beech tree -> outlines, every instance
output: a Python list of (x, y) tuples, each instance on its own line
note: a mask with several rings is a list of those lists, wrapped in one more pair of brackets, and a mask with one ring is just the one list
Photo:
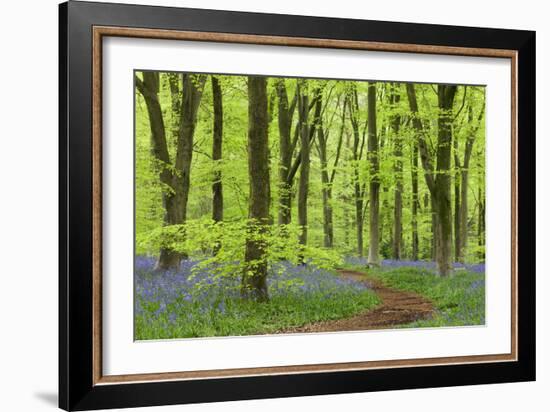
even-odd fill
[[(137, 74), (135, 78), (136, 87), (144, 98), (149, 118), (151, 134), (152, 152), (158, 163), (160, 181), (166, 187), (163, 191), (164, 219), (164, 225), (177, 225), (185, 222), (187, 213), (187, 204), (190, 186), (190, 174), (193, 149), (193, 140), (198, 110), (206, 77), (205, 75), (181, 74), (182, 97), (179, 121), (175, 123), (178, 127), (175, 159), (172, 164), (166, 139), (166, 130), (158, 94), (160, 79), (158, 72), (144, 71), (141, 79)], [(185, 255), (168, 247), (163, 247), (160, 251), (157, 267), (162, 270), (178, 267), (181, 260)]]
[(421, 120), (418, 115), (418, 106), (414, 84), (409, 83), (406, 87), (411, 111), (413, 115), (413, 125), (417, 131), (420, 154), (424, 170), (425, 180), (431, 195), (433, 214), (435, 221), (435, 259), (437, 264), (438, 272), (441, 276), (448, 276), (452, 271), (452, 215), (450, 181), (451, 151), (452, 141), (452, 110), (457, 87), (453, 85), (437, 85), (437, 92), (438, 101), (437, 134), (436, 164), (434, 169), (434, 160), (429, 150), (425, 131)]
[(355, 212), (355, 220), (357, 243), (357, 255), (362, 257), (364, 248), (363, 246), (364, 206), (364, 199), (366, 188), (366, 182), (361, 181), (359, 170), (363, 154), (364, 148), (366, 127), (367, 123), (365, 121), (365, 127), (362, 128), (360, 124), (359, 113), (360, 112), (357, 88), (352, 85), (348, 93), (347, 100), (349, 111), (349, 115), (353, 133), (352, 159), (353, 163), (352, 168), (352, 176), (354, 196)]
[[(222, 90), (218, 77), (212, 76), (211, 80), (212, 90), (213, 120), (213, 132), (212, 155), (212, 159), (215, 164), (212, 186), (212, 219), (216, 222), (223, 222), (223, 193), (222, 174), (220, 164), (222, 157), (223, 133), (223, 105)], [(219, 244), (214, 249), (214, 254), (219, 250)]]
[[(474, 110), (471, 104), (468, 105), (466, 126), (460, 128), (465, 129), (466, 139), (464, 147), (462, 162), (460, 159), (458, 141), (456, 138), (454, 162), (459, 174), (455, 179), (455, 251), (456, 249), (455, 257), (457, 262), (464, 262), (468, 241), (468, 205), (469, 179), (470, 163), (477, 134), (483, 120), (485, 106), (484, 100), (476, 120), (474, 117)], [(465, 97), (467, 88), (465, 86)]]
[(331, 120), (326, 128), (321, 116), (317, 125), (317, 148), (321, 169), (322, 196), (323, 208), (323, 246), (329, 248), (333, 247), (334, 241), (333, 200), (333, 187), (336, 174), (340, 159), (344, 133), (346, 113), (346, 104), (342, 104), (342, 111), (340, 119), (340, 126), (337, 140), (335, 157), (331, 168), (329, 168), (328, 155), (327, 147), (329, 142), (330, 128), (332, 124), (332, 120), (338, 109), (340, 99), (339, 97), (333, 114)]
[(308, 233), (307, 228), (308, 222), (307, 209), (307, 205), (309, 186), (310, 158), (310, 125), (308, 124), (309, 104), (309, 99), (307, 87), (307, 83), (303, 82), (299, 83), (298, 100), (298, 107), (300, 131), (300, 141), (301, 145), (300, 152), (301, 168), (299, 180), (298, 195), (298, 223), (300, 226), (300, 244), (305, 245), (307, 244)]
[(378, 144), (376, 116), (376, 82), (369, 82), (368, 87), (368, 155), (370, 182), (369, 185), (369, 245), (368, 264), (374, 266), (380, 266), (379, 251), (379, 215), (380, 201), (379, 197), (380, 185), (378, 173), (379, 173)]
[(270, 195), (269, 172), (268, 110), (267, 82), (265, 77), (255, 76), (248, 76), (248, 171), (249, 181), (249, 236), (246, 240), (245, 257), (245, 268), (242, 278), (241, 292), (243, 297), (261, 301), (268, 301), (266, 245), (265, 239), (261, 236), (268, 228), (270, 220), (269, 211)]
[[(291, 138), (292, 126), (292, 122), (298, 96), (296, 92), (291, 102), (289, 102), (286, 84), (284, 79), (278, 79), (275, 86), (278, 98), (278, 117), (279, 139), (279, 200), (278, 221), (279, 225), (292, 223), (291, 222), (292, 181), (295, 176), (291, 176), (291, 169), (295, 142), (293, 143)], [(300, 130), (297, 126), (296, 130)]]
[(402, 198), (403, 190), (403, 163), (402, 159), (403, 153), (403, 139), (400, 134), (401, 114), (395, 109), (400, 100), (399, 88), (399, 84), (391, 84), (392, 89), (390, 95), (390, 102), (392, 110), (392, 114), (391, 125), (393, 134), (394, 150), (393, 154), (395, 158), (394, 161), (395, 186), (394, 193), (394, 210), (393, 233), (393, 258), (397, 260), (401, 260), (402, 250), (401, 252), (402, 242), (402, 214), (403, 202)]
[(411, 247), (412, 249), (411, 254), (412, 260), (416, 261), (419, 257), (419, 246), (418, 223), (418, 212), (420, 204), (419, 197), (418, 166), (419, 168), (418, 159), (419, 154), (418, 147), (418, 143), (416, 139), (412, 139), (411, 144), (411, 232)]

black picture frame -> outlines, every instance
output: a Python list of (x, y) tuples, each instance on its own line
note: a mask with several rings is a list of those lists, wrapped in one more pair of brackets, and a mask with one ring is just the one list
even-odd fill
[[(535, 48), (535, 32), (526, 31), (297, 16), (70, 1), (59, 5), (59, 406), (66, 410), (84, 410), (315, 395), (525, 381), (535, 380)], [(518, 258), (517, 302), (518, 308), (517, 361), (460, 364), (346, 371), (303, 373), (192, 380), (95, 385), (93, 378), (93, 284), (92, 269), (93, 249), (92, 208), (92, 27), (106, 26), (312, 38), (511, 50), (517, 51), (518, 196), (517, 200)]]

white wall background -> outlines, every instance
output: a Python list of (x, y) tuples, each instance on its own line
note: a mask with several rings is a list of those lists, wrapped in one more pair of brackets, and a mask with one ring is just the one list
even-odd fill
[[(57, 402), (57, 76), (57, 0), (28, 0), (23, 2), (3, 2), (0, 8), (1, 65), (0, 70), (0, 228), (0, 409), (8, 411), (42, 411), (55, 409)], [(550, 173), (547, 155), (550, 151), (549, 126), (543, 120), (550, 106), (543, 98), (550, 93), (548, 76), (549, 68), (550, 32), (544, 2), (534, 0), (487, 2), (471, 0), (444, 3), (436, 0), (392, 0), (377, 2), (302, 0), (281, 0), (266, 2), (254, 0), (163, 0), (147, 0), (148, 4), (235, 10), (459, 25), (529, 29), (537, 31), (537, 128), (539, 191), (537, 207), (540, 212), (550, 199), (543, 177)], [(550, 286), (543, 257), (548, 246), (544, 235), (550, 228), (548, 217), (538, 214), (537, 276), (538, 382), (479, 386), (238, 402), (142, 409), (192, 412), (309, 410), (390, 411), (438, 411), (497, 410), (501, 412), (523, 410), (526, 406), (531, 411), (547, 411), (548, 399), (545, 392), (550, 386), (550, 359), (548, 351), (550, 334), (550, 305), (547, 296)]]

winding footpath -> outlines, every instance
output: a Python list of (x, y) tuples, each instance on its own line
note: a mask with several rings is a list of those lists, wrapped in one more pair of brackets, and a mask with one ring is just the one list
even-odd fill
[(381, 329), (389, 328), (422, 319), (429, 319), (433, 314), (434, 309), (431, 302), (420, 295), (410, 292), (402, 291), (384, 286), (381, 282), (360, 272), (348, 270), (338, 270), (342, 277), (365, 283), (378, 295), (382, 303), (374, 309), (359, 313), (349, 318), (313, 323), (298, 327), (287, 329), (281, 332), (287, 333), (318, 332), (349, 331)]

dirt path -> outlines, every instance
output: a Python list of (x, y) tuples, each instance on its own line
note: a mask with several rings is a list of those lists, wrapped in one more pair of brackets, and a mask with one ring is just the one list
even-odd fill
[(415, 293), (402, 291), (386, 287), (379, 281), (359, 272), (347, 270), (338, 270), (342, 277), (358, 281), (367, 283), (372, 290), (374, 290), (382, 302), (379, 306), (374, 309), (360, 313), (349, 318), (320, 322), (283, 330), (284, 333), (340, 331), (382, 329), (412, 322), (416, 320), (430, 318), (433, 313), (433, 307), (430, 301)]

